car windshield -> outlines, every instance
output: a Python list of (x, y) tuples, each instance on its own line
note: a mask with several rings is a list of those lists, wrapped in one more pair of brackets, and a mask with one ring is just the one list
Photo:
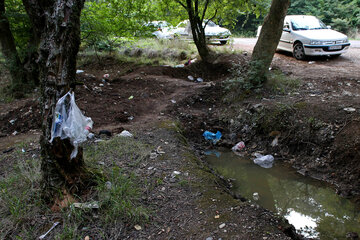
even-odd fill
[(299, 17), (293, 18), (291, 21), (292, 27), (294, 31), (301, 30), (308, 30), (323, 29), (327, 29), (326, 25), (320, 20), (315, 17), (309, 16), (301, 16)]
[[(209, 20), (207, 23), (207, 26), (212, 27), (216, 27), (217, 26), (213, 21)], [(206, 19), (204, 22), (205, 25), (206, 21)]]

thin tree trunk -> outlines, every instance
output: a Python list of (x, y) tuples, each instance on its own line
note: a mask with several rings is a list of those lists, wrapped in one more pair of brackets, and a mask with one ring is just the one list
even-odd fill
[(8, 20), (5, 14), (5, 5), (4, 0), (0, 0), (0, 40), (2, 52), (6, 60), (6, 65), (7, 63), (9, 69), (12, 81), (11, 84), (11, 90), (12, 94), (16, 97), (23, 97), (23, 90), (24, 86), (22, 86), (28, 82), (26, 77), (25, 70), (17, 52), (14, 38), (12, 33), (10, 29), (10, 25)]
[(86, 186), (89, 175), (85, 168), (82, 153), (81, 147), (75, 159), (69, 159), (73, 148), (68, 139), (62, 140), (56, 137), (52, 144), (49, 142), (51, 135), (51, 127), (55, 106), (58, 99), (70, 90), (75, 81), (76, 75), (76, 59), (80, 43), (80, 18), (81, 10), (84, 4), (84, 0), (69, 0), (45, 1), (23, 0), (26, 10), (32, 21), (34, 29), (40, 36), (39, 61), (42, 101), (41, 100), (42, 118), (41, 157), (42, 162), (41, 167), (43, 175), (42, 186), (45, 199), (51, 202), (56, 202), (60, 195), (67, 196), (81, 193)]
[(261, 32), (257, 42), (254, 48), (250, 65), (250, 72), (249, 79), (254, 87), (261, 85), (266, 80), (266, 76), (274, 55), (279, 41), (282, 33), (284, 19), (286, 15), (288, 7), (290, 6), (290, 0), (272, 0), (270, 10), (267, 16), (265, 17)]
[(37, 62), (37, 60), (39, 56), (38, 51), (40, 40), (38, 35), (36, 31), (32, 28), (31, 29), (31, 36), (28, 43), (26, 53), (25, 59), (23, 61), (23, 65), (26, 72), (26, 77), (28, 82), (34, 84), (35, 86), (39, 86), (40, 85), (39, 72), (39, 66)]
[(185, 4), (180, 1), (176, 1), (180, 4), (185, 8), (188, 13), (191, 29), (193, 39), (196, 46), (198, 50), (198, 52), (203, 62), (211, 62), (211, 54), (206, 42), (205, 31), (202, 21), (203, 21), (203, 19), (199, 17), (198, 6), (200, 1), (196, 0), (186, 0), (186, 4)]

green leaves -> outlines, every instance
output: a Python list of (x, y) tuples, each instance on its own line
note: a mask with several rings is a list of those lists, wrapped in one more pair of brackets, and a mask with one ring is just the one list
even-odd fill
[(320, 18), (325, 24), (330, 25), (335, 29), (341, 32), (349, 34), (352, 30), (357, 31), (355, 29), (360, 27), (360, 0), (325, 0), (313, 1), (297, 0), (293, 0), (287, 14), (301, 14), (314, 15)]
[(84, 43), (89, 46), (95, 46), (98, 44), (106, 42), (106, 44), (113, 45), (117, 43), (117, 38), (122, 37), (138, 37), (149, 34), (148, 28), (144, 25), (152, 18), (151, 8), (151, 4), (144, 0), (129, 1), (119, 0), (108, 0), (106, 1), (87, 1), (82, 12), (81, 21), (81, 38)]

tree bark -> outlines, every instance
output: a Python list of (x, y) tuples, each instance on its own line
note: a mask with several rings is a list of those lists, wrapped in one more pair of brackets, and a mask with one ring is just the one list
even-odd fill
[(206, 42), (205, 32), (205, 28), (203, 25), (204, 18), (208, 3), (211, 0), (207, 0), (205, 4), (206, 6), (203, 11), (202, 16), (201, 18), (199, 15), (199, 0), (186, 0), (186, 4), (183, 3), (179, 0), (180, 1), (176, 1), (183, 6), (186, 10), (188, 12), (191, 29), (192, 36), (195, 44), (198, 50), (198, 52), (203, 62), (211, 62), (211, 54)]
[(40, 83), (42, 96), (41, 100), (42, 118), (41, 159), (43, 197), (50, 203), (58, 202), (60, 195), (64, 196), (80, 194), (89, 182), (89, 174), (85, 167), (82, 154), (82, 149), (80, 148), (77, 156), (74, 160), (69, 158), (73, 148), (68, 139), (62, 140), (56, 137), (51, 145), (49, 141), (51, 137), (51, 128), (55, 107), (57, 100), (70, 90), (75, 81), (76, 75), (76, 59), (80, 43), (80, 14), (85, 0), (49, 0), (43, 1), (27, 0), (23, 0), (25, 8), (31, 19), (34, 29), (40, 37), (39, 55)]
[(270, 10), (267, 16), (265, 17), (261, 32), (257, 42), (254, 48), (250, 65), (249, 76), (252, 86), (257, 87), (263, 84), (264, 81), (266, 81), (266, 76), (274, 55), (282, 33), (284, 20), (287, 10), (290, 5), (290, 0), (272, 0)]
[(0, 40), (2, 52), (4, 56), (9, 69), (12, 81), (11, 84), (11, 91), (14, 96), (18, 98), (23, 96), (23, 85), (28, 83), (23, 65), (18, 54), (16, 47), (15, 41), (12, 33), (10, 29), (10, 25), (8, 20), (5, 14), (5, 5), (4, 0), (0, 0)]

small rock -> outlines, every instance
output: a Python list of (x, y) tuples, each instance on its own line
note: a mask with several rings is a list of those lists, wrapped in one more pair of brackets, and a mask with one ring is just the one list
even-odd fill
[(90, 240), (90, 238), (91, 237), (87, 236), (83, 239), (86, 240)]
[(14, 136), (18, 134), (17, 130), (16, 132), (15, 130), (12, 134), (13, 136), (14, 134)]
[(102, 83), (100, 83), (99, 86), (102, 87), (105, 85)]
[(14, 120), (10, 120), (9, 122), (11, 125), (15, 125), (14, 124), (16, 120), (17, 119), (12, 119)]
[(194, 77), (190, 75), (187, 77), (190, 81), (194, 81)]
[(213, 240), (213, 237), (207, 237), (206, 240)]
[(173, 104), (177, 103), (175, 102), (177, 101), (172, 99), (171, 101)]
[(225, 227), (226, 225), (227, 224), (223, 223), (219, 225), (220, 230), (221, 229)]
[(134, 228), (138, 231), (142, 230), (142, 227), (139, 225), (135, 225)]
[(205, 81), (201, 78), (197, 78), (196, 81), (198, 82), (202, 82)]

